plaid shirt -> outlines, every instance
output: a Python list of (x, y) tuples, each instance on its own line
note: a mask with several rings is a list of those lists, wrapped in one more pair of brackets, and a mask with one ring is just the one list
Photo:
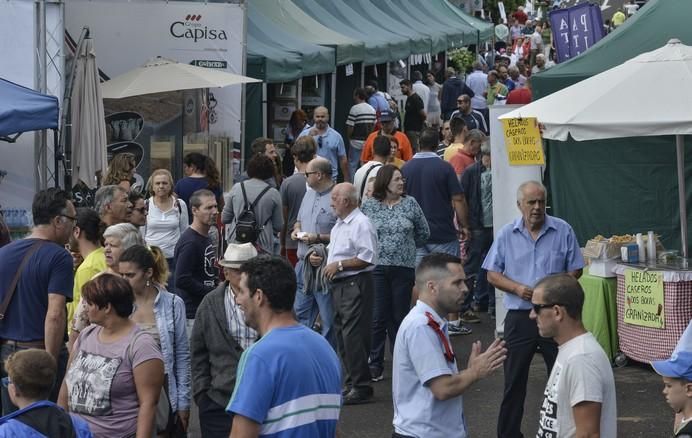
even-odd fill
[(229, 284), (224, 295), (224, 302), (229, 333), (244, 350), (248, 349), (254, 342), (258, 336), (256, 331), (246, 325), (243, 312), (236, 303), (234, 293), (233, 293)]

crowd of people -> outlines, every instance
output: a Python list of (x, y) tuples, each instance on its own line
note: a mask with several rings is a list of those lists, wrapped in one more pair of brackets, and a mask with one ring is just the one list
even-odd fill
[[(565, 221), (545, 214), (547, 191), (539, 181), (527, 181), (519, 187), (516, 200), (520, 216), (494, 233), (491, 166), (487, 106), (524, 88), (529, 81), (500, 61), (495, 70), (485, 73), (479, 62), (464, 82), (450, 69), (444, 84), (424, 84), (421, 72), (399, 83), (407, 99), (402, 121), (395, 104), (373, 84), (354, 90), (354, 106), (348, 116), (346, 140), (330, 126), (328, 109), (316, 108), (313, 122), (294, 132), (290, 149), (281, 161), (273, 140), (260, 137), (253, 142), (245, 172), (228, 193), (222, 193), (217, 166), (209, 157), (193, 152), (184, 158), (186, 176), (175, 183), (169, 169), (154, 169), (141, 193), (132, 189), (132, 162), (126, 157), (112, 161), (114, 179), (96, 191), (94, 207), (75, 207), (67, 192), (53, 187), (36, 193), (32, 207), (34, 226), (29, 236), (0, 247), (0, 355), (3, 386), (1, 430), (9, 428), (22, 436), (29, 428), (45, 436), (178, 437), (196, 423), (202, 437), (250, 436), (334, 437), (342, 406), (373, 402), (374, 383), (384, 379), (386, 347), (392, 351), (393, 437), (467, 436), (462, 396), (476, 381), (504, 368), (504, 391), (497, 422), (497, 437), (520, 437), (530, 362), (540, 350), (549, 375), (537, 430), (539, 437), (617, 436), (614, 377), (605, 353), (581, 323), (584, 294), (577, 280), (585, 266), (574, 231)], [(508, 310), (503, 337), (485, 348), (475, 341), (465, 368), (451, 347), (450, 336), (472, 334), (471, 324), (481, 323), (479, 312), (495, 313), (495, 288), (504, 292), (503, 305)], [(690, 380), (688, 374), (664, 376)]]

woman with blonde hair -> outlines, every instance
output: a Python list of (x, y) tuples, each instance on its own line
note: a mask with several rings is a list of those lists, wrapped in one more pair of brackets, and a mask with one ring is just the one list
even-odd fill
[(119, 153), (112, 158), (109, 164), (107, 173), (102, 182), (102, 185), (117, 185), (129, 193), (133, 181), (134, 173), (136, 166), (136, 162), (134, 154), (130, 153)]
[(166, 290), (167, 264), (160, 248), (135, 245), (124, 251), (119, 259), (119, 273), (131, 284), (134, 294), (134, 310), (130, 318), (138, 324), (141, 329), (152, 335), (159, 345), (164, 358), (165, 384), (160, 396), (157, 411), (157, 432), (164, 437), (176, 426), (181, 430), (186, 430), (189, 418), (190, 396), (190, 352), (186, 329), (185, 305), (182, 299)]
[(169, 277), (168, 290), (174, 291), (173, 281), (175, 264), (174, 253), (175, 247), (181, 235), (189, 225), (188, 211), (186, 202), (176, 197), (173, 192), (173, 178), (171, 172), (165, 169), (156, 169), (151, 175), (146, 186), (146, 190), (151, 196), (145, 201), (148, 209), (147, 221), (144, 230), (144, 238), (147, 244), (155, 246), (161, 249), (168, 264)]

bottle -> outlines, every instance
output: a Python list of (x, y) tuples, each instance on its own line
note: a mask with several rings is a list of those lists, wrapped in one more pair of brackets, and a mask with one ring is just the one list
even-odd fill
[(636, 242), (638, 247), (638, 251), (639, 263), (645, 263), (646, 261), (646, 252), (642, 234), (637, 232), (636, 237)]
[(656, 250), (656, 245), (655, 236), (653, 231), (648, 231), (647, 251), (647, 255), (648, 259), (651, 263), (656, 263), (657, 259)]

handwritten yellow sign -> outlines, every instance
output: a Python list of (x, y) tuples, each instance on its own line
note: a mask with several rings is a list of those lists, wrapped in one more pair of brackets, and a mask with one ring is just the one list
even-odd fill
[(519, 118), (515, 119), (502, 119), (504, 137), (510, 165), (514, 166), (527, 165), (545, 165), (545, 160), (540, 132), (536, 118)]
[(625, 274), (625, 305), (624, 322), (630, 324), (661, 329), (665, 328), (664, 297), (664, 291), (663, 276), (662, 272), (646, 271), (631, 269), (626, 269)]

